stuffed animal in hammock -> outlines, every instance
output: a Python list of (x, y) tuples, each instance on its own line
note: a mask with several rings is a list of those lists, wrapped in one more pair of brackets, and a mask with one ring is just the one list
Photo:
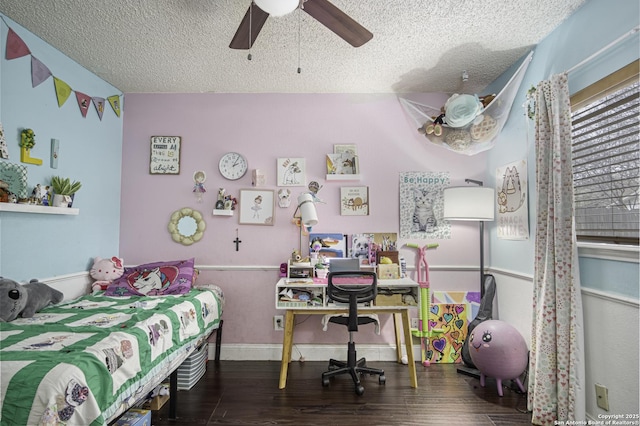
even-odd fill
[(29, 318), (34, 316), (34, 314), (50, 304), (56, 304), (62, 301), (64, 297), (63, 293), (48, 286), (33, 278), (29, 283), (22, 285), (10, 279), (0, 277), (0, 321), (10, 322), (20, 316), (24, 318)]
[(122, 276), (124, 272), (123, 259), (114, 256), (108, 259), (104, 259), (100, 257), (94, 258), (94, 262), (89, 274), (95, 281), (92, 285), (92, 292), (94, 295), (100, 291), (104, 291), (114, 281)]

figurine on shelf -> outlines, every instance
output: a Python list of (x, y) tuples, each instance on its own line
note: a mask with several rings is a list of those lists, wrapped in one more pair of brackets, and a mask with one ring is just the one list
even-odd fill
[(44, 206), (49, 206), (51, 205), (52, 191), (52, 187), (48, 185), (47, 184), (42, 192), (42, 198), (41, 198), (43, 207)]
[(6, 181), (0, 180), (0, 202), (8, 202), (10, 193), (9, 189), (9, 185)]
[(219, 188), (218, 194), (218, 198), (216, 202), (215, 207), (217, 209), (224, 209), (225, 207), (225, 192), (226, 192), (224, 188)]
[(237, 199), (230, 196), (231, 195), (226, 195), (224, 199), (224, 209), (227, 210), (235, 210), (235, 206), (237, 205)]
[(196, 196), (197, 202), (201, 203), (203, 198), (203, 194), (206, 193), (206, 189), (204, 183), (206, 180), (206, 175), (204, 171), (198, 171), (194, 173), (194, 185), (193, 192)]

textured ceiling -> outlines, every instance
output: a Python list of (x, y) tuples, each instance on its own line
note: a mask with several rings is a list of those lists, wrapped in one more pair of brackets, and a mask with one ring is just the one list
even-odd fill
[[(124, 92), (140, 92), (301, 93), (338, 93), (479, 92), (533, 47), (579, 7), (585, 0), (359, 0), (330, 0), (338, 7), (373, 33), (373, 39), (359, 48), (352, 47), (307, 14), (298, 10), (284, 17), (269, 17), (251, 50), (252, 60), (247, 60), (247, 51), (229, 49), (229, 44), (250, 3), (245, 0), (0, 0), (0, 11), (85, 67)], [(469, 80), (462, 83), (462, 70), (468, 70)]]

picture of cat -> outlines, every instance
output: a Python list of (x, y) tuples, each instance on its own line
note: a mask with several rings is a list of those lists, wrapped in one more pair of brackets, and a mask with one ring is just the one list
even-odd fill
[(451, 226), (448, 220), (442, 220), (444, 205), (444, 190), (451, 186), (449, 172), (404, 172), (399, 175), (400, 203), (400, 231), (397, 237), (413, 239), (451, 239)]
[(517, 168), (515, 166), (511, 167), (507, 167), (503, 176), (503, 181), (501, 189), (498, 194), (499, 213), (511, 212), (515, 212), (524, 204), (525, 196), (522, 191), (521, 182)]
[(434, 211), (434, 204), (435, 198), (433, 193), (423, 188), (414, 188), (414, 202), (415, 206), (413, 216), (413, 232), (425, 232), (429, 233), (434, 231), (437, 226), (437, 220)]

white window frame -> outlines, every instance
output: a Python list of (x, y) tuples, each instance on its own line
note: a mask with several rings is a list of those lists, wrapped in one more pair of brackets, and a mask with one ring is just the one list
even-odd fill
[[(640, 61), (634, 61), (628, 65), (598, 81), (571, 96), (571, 103), (572, 109), (576, 110), (596, 101), (598, 99), (617, 91), (633, 82), (638, 81), (640, 74)], [(578, 253), (580, 257), (586, 257), (640, 263), (640, 247), (637, 245), (623, 244), (619, 244), (612, 242), (598, 242), (578, 241)], [(614, 236), (611, 240), (615, 240)]]

